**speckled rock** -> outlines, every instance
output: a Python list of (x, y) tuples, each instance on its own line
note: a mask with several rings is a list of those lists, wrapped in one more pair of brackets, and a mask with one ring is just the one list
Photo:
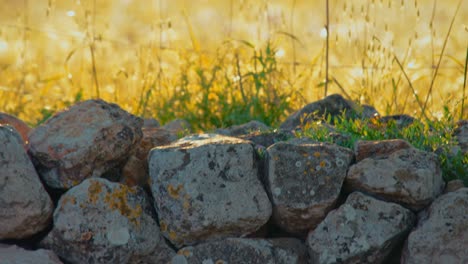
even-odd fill
[(217, 128), (216, 133), (229, 136), (233, 136), (237, 137), (237, 136), (249, 134), (253, 132), (265, 132), (270, 130), (271, 128), (264, 124), (264, 123), (254, 120), (252, 121), (251, 121), (241, 125), (237, 125), (222, 129), (218, 129)]
[(370, 158), (377, 159), (387, 158), (390, 154), (398, 150), (404, 149), (413, 148), (407, 141), (399, 139), (394, 139), (390, 140), (368, 141), (362, 140), (358, 140), (355, 144), (354, 151), (355, 149), (356, 163), (366, 158)]
[(45, 229), (51, 221), (53, 210), (53, 206), (52, 201), (44, 188), (34, 167), (23, 147), (23, 142), (20, 135), (13, 127), (0, 125), (0, 239), (22, 239), (37, 233)]
[(445, 194), (437, 199), (425, 210), (419, 216), (418, 226), (411, 232), (406, 242), (401, 260), (402, 264), (439, 263), (468, 263), (468, 197), (468, 188), (461, 188), (456, 191)]
[(457, 126), (454, 132), (454, 136), (455, 136), (457, 140), (459, 145), (464, 153), (468, 153), (468, 120), (460, 120), (459, 122), (458, 120)]
[(297, 139), (289, 141), (276, 143), (267, 149), (266, 188), (273, 204), (273, 218), (276, 224), (288, 232), (299, 234), (305, 234), (319, 223), (333, 207), (339, 196), (342, 184), (346, 176), (346, 172), (353, 158), (353, 152), (349, 149), (340, 147), (336, 145), (323, 143), (313, 143), (309, 140), (303, 139)]
[(156, 146), (160, 146), (167, 145), (174, 141), (178, 139), (177, 133), (163, 128), (142, 128), (143, 136), (136, 149), (134, 154), (131, 156), (123, 167), (122, 170), (121, 182), (130, 186), (134, 186), (136, 185), (143, 186), (147, 184), (149, 180), (148, 167), (148, 155), (150, 150)]
[(166, 263), (175, 253), (168, 246), (161, 235), (150, 203), (144, 191), (138, 187), (132, 188), (122, 184), (114, 183), (102, 178), (92, 178), (85, 181), (69, 190), (60, 198), (58, 206), (54, 213), (54, 227), (40, 244), (44, 248), (51, 249), (69, 263), (145, 263), (144, 259), (159, 256), (157, 263)]
[(27, 144), (28, 139), (28, 135), (31, 130), (31, 129), (26, 123), (14, 116), (4, 113), (0, 113), (0, 125), (9, 125), (15, 128), (21, 136), (23, 142)]
[(163, 233), (175, 246), (191, 245), (206, 240), (210, 240), (233, 236), (242, 236), (253, 232), (266, 223), (271, 214), (271, 205), (266, 193), (258, 177), (253, 148), (250, 142), (240, 139), (210, 134), (203, 134), (183, 138), (170, 145), (155, 148), (150, 152), (149, 165), (152, 192), (155, 200), (155, 206)]
[(327, 263), (383, 263), (395, 247), (402, 243), (413, 226), (416, 219), (415, 215), (409, 210), (397, 204), (384, 202), (358, 192), (355, 192), (349, 195), (345, 203), (337, 209), (330, 212), (322, 223), (319, 224), (317, 228), (309, 233), (306, 243), (309, 251), (310, 263), (322, 264)]
[(116, 105), (107, 103), (101, 100), (89, 100), (77, 104), (64, 111), (57, 114), (32, 131), (29, 138), (29, 151), (42, 178), (48, 186), (60, 189), (67, 189), (78, 184), (85, 179), (91, 177), (98, 177), (117, 165), (126, 160), (142, 137), (141, 127), (144, 121), (126, 112)]
[(441, 170), (437, 156), (435, 154), (411, 148), (399, 150), (382, 159), (367, 158), (352, 166), (349, 170), (345, 182), (345, 188), (349, 191), (363, 191), (377, 196), (383, 199), (401, 204), (415, 211), (420, 210), (429, 205), (443, 191), (445, 184), (443, 180)]
[(26, 250), (17, 246), (13, 245), (0, 244), (0, 263), (3, 264), (63, 264), (60, 260), (55, 254), (55, 253), (49, 250), (40, 249), (38, 250)]
[(220, 263), (238, 263), (261, 264), (304, 264), (308, 263), (307, 250), (305, 246), (300, 240), (291, 238), (269, 239), (270, 240), (260, 239), (236, 238), (226, 238), (228, 239), (214, 241), (200, 244), (195, 246), (185, 247), (179, 250), (177, 255), (172, 259), (171, 264), (188, 263), (193, 264)]
[(299, 128), (311, 121), (320, 119), (329, 114), (333, 117), (341, 116), (344, 111), (348, 118), (355, 117), (360, 117), (369, 118), (378, 113), (373, 107), (365, 105), (361, 106), (356, 105), (354, 102), (344, 99), (340, 94), (333, 94), (315, 102), (308, 104), (298, 111), (289, 116), (280, 126), (281, 129), (288, 130), (293, 130), (299, 127)]

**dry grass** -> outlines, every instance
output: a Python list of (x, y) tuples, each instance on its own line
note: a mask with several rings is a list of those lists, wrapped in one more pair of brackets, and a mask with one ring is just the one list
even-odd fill
[[(0, 110), (17, 115), (31, 124), (35, 124), (55, 111), (79, 100), (97, 97), (117, 103), (130, 112), (147, 117), (152, 116), (164, 122), (176, 117), (186, 117), (201, 128), (239, 123), (253, 117), (274, 124), (290, 112), (299, 108), (307, 102), (321, 98), (324, 94), (325, 62), (325, 1), (288, 0), (254, 1), (177, 0), (137, 1), (128, 0), (110, 1), (0, 0)], [(456, 117), (468, 118), (468, 107), (462, 105), (465, 94), (467, 44), (468, 2), (461, 0), (433, 1), (413, 0), (330, 0), (329, 80), (328, 93), (339, 92), (357, 101), (375, 105), (380, 112), (386, 114), (404, 113), (431, 118), (441, 118), (445, 107)], [(267, 113), (276, 108), (277, 112), (268, 119)]]

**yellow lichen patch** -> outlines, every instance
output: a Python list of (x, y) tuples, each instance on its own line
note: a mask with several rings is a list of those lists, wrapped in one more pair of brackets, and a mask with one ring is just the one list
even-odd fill
[(88, 241), (92, 239), (93, 237), (93, 233), (90, 231), (86, 232), (85, 232), (81, 234), (81, 236), (80, 240), (83, 241)]
[(76, 197), (72, 196), (64, 196), (62, 199), (62, 204), (64, 205), (68, 203), (70, 203), (74, 205), (76, 205)]
[(128, 193), (136, 193), (136, 190), (125, 185), (121, 185), (112, 192), (107, 193), (104, 199), (104, 201), (108, 204), (110, 208), (114, 210), (118, 210), (121, 215), (127, 217), (131, 223), (139, 227), (139, 221), (138, 219), (141, 215), (143, 211), (141, 205), (133, 206), (129, 204), (128, 199)]
[(102, 183), (101, 183), (97, 181), (92, 181), (89, 186), (88, 189), (88, 201), (93, 204), (96, 204), (99, 198), (99, 194), (101, 193), (102, 189)]
[(313, 156), (314, 154), (314, 157), (319, 158), (321, 156), (320, 152), (314, 152)]
[(160, 224), (160, 230), (163, 232), (167, 231), (167, 224), (163, 221), (161, 221)]
[(322, 168), (326, 166), (326, 163), (323, 159), (320, 163), (320, 167), (322, 167)]
[(180, 196), (179, 192), (183, 189), (183, 186), (179, 184), (177, 187), (172, 186), (174, 185), (169, 184), (168, 187), (168, 192), (171, 198), (172, 197), (174, 199), (178, 199)]
[(188, 198), (187, 195), (183, 198), (185, 198), (183, 204), (183, 208), (186, 210), (190, 208), (190, 203)]

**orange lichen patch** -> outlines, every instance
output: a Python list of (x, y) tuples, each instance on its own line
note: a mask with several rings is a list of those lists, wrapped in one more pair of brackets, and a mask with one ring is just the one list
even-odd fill
[(319, 165), (321, 166), (319, 167), (323, 167), (322, 168), (326, 166), (326, 162), (323, 160), (322, 160)]
[(168, 187), (168, 192), (170, 196), (174, 199), (178, 199), (180, 195), (179, 193), (183, 188), (183, 186), (179, 184), (177, 187), (172, 186), (174, 185), (169, 184)]
[(175, 239), (176, 241), (177, 236), (176, 232), (172, 230), (170, 231), (169, 232), (169, 236), (170, 240), (174, 241)]
[(167, 225), (164, 221), (160, 221), (160, 230), (163, 232), (167, 231)]
[(68, 203), (70, 203), (74, 205), (76, 205), (76, 197), (72, 196), (64, 196), (62, 199), (62, 204), (64, 205)]
[(85, 232), (81, 234), (80, 240), (83, 241), (88, 241), (92, 239), (93, 237), (93, 233), (90, 231), (86, 232)]
[(99, 194), (100, 194), (103, 188), (102, 187), (102, 183), (101, 183), (97, 181), (92, 181), (89, 186), (88, 189), (88, 201), (93, 204), (95, 205), (97, 202), (99, 198)]
[(125, 185), (120, 185), (120, 186), (113, 191), (114, 192), (109, 192), (105, 195), (104, 202), (108, 204), (110, 208), (114, 210), (118, 210), (121, 215), (127, 217), (131, 223), (137, 226), (139, 225), (139, 220), (138, 220), (141, 215), (143, 211), (141, 205), (132, 206), (128, 202), (128, 193), (136, 193), (136, 190)]
[(225, 261), (220, 259), (221, 260), (218, 260), (214, 263), (217, 264), (226, 264), (226, 262)]
[(314, 152), (313, 156), (314, 154), (314, 157), (319, 158), (321, 156), (320, 152)]
[(274, 159), (276, 161), (280, 160), (279, 159), (279, 156), (275, 156)]
[(184, 255), (185, 257), (189, 257), (192, 253), (187, 249), (183, 249), (179, 251), (178, 254), (180, 255)]
[(185, 199), (187, 200), (184, 200), (183, 204), (183, 208), (186, 210), (190, 208), (190, 204), (189, 200)]

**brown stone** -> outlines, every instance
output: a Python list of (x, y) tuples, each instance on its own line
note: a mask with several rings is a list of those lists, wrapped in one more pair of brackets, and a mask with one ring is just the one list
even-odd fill
[(4, 113), (0, 113), (0, 125), (5, 124), (11, 125), (13, 127), (17, 130), (23, 140), (23, 141), (26, 145), (28, 141), (28, 135), (31, 130), (31, 129), (26, 123), (19, 119), (14, 116)]
[(399, 139), (393, 139), (391, 140), (369, 141), (360, 140), (356, 142), (355, 146), (355, 150), (356, 162), (358, 162), (366, 158), (380, 159), (388, 157), (389, 155), (398, 150), (412, 148), (411, 144), (403, 140)]

